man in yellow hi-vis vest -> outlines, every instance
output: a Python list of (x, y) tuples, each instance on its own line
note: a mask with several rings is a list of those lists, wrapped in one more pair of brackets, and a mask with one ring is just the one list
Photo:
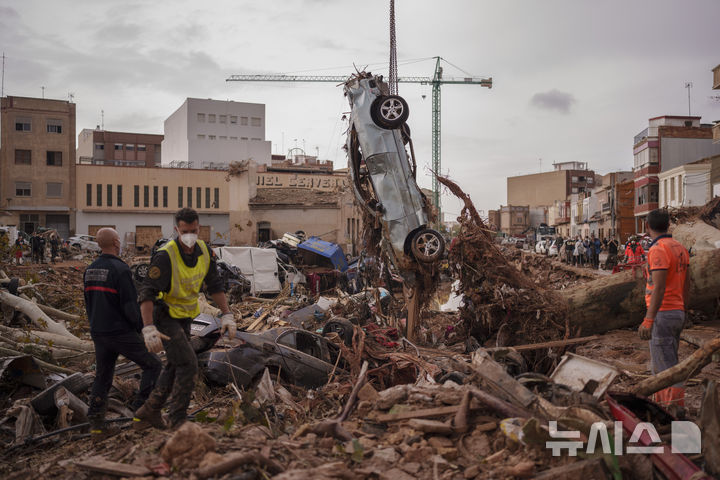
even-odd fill
[(235, 319), (229, 309), (222, 280), (218, 274), (212, 251), (202, 240), (198, 240), (199, 220), (197, 212), (190, 208), (182, 208), (175, 216), (175, 229), (177, 238), (166, 243), (153, 257), (144, 283), (139, 290), (140, 309), (144, 326), (142, 331), (147, 348), (152, 352), (166, 351), (166, 364), (148, 400), (134, 414), (134, 426), (139, 429), (151, 426), (166, 428), (160, 412), (170, 394), (169, 415), (170, 428), (176, 428), (186, 420), (187, 410), (194, 386), (194, 379), (198, 369), (197, 358), (189, 342), (191, 320), (199, 314), (198, 295), (204, 282), (209, 293), (222, 312), (221, 335), (227, 333), (230, 338), (234, 338), (236, 331)]

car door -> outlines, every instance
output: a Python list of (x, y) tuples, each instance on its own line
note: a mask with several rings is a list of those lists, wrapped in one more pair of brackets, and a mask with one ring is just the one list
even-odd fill
[(280, 334), (276, 340), (276, 344), (284, 362), (285, 370), (289, 380), (296, 384), (308, 387), (317, 387), (322, 385), (327, 381), (327, 377), (332, 366), (322, 359), (324, 354), (320, 338), (306, 331), (293, 329)]

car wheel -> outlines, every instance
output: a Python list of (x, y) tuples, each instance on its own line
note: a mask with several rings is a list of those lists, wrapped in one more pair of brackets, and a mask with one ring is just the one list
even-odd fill
[(436, 231), (431, 229), (422, 229), (414, 237), (411, 244), (411, 249), (413, 254), (418, 261), (425, 263), (432, 263), (438, 260), (444, 252), (445, 244), (443, 237)]
[(329, 333), (334, 332), (338, 334), (339, 336), (347, 346), (352, 346), (352, 341), (354, 333), (354, 325), (346, 319), (337, 317), (331, 320), (325, 324), (322, 331), (322, 335), (325, 336)]
[(371, 106), (371, 116), (375, 124), (386, 129), (395, 129), (400, 127), (406, 122), (409, 115), (409, 108), (407, 102), (401, 97), (396, 95), (378, 96), (373, 102)]
[(411, 131), (409, 126), (407, 123), (403, 123), (401, 127), (401, 132), (403, 143), (405, 145), (409, 143), (411, 136)]
[(149, 269), (150, 265), (146, 263), (141, 263), (143, 264), (138, 264), (135, 269), (135, 276), (137, 281), (143, 281), (147, 276)]

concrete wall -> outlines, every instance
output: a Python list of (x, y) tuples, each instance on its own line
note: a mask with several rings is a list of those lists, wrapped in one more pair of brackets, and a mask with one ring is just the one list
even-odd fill
[(565, 198), (567, 194), (567, 171), (555, 171), (549, 172), (512, 177), (507, 177), (507, 205), (518, 205), (541, 206), (551, 205), (556, 200), (560, 200)]
[(689, 138), (666, 138), (664, 137), (660, 139), (661, 145), (661, 172), (665, 172), (681, 165), (687, 164), (708, 157), (720, 154), (720, 143), (714, 144), (712, 138), (697, 139)]

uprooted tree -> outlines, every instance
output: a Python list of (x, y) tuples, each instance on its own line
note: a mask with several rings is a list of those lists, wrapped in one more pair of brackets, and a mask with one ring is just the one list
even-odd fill
[[(612, 275), (561, 291), (552, 291), (543, 289), (509, 263), (494, 241), (494, 232), (487, 228), (468, 196), (457, 184), (447, 178), (438, 177), (439, 181), (465, 203), (459, 217), (460, 229), (457, 240), (448, 253), (450, 265), (460, 282), (465, 300), (459, 311), (467, 333), (481, 341), (501, 346), (543, 341), (604, 332), (614, 329), (640, 325), (645, 311), (644, 295), (645, 283), (641, 268)], [(720, 292), (720, 249), (716, 248), (697, 252), (690, 260), (690, 273), (691, 287), (689, 305), (691, 309), (713, 313), (718, 307), (718, 296)], [(702, 229), (709, 225), (701, 221)]]

